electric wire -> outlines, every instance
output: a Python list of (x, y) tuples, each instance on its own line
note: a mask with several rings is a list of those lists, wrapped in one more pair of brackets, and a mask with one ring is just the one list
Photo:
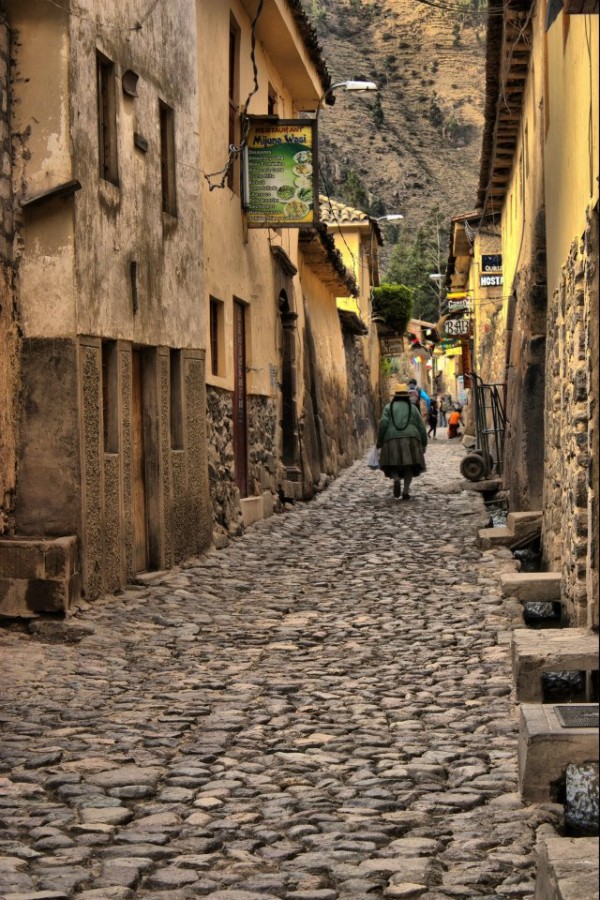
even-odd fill
[[(241, 155), (246, 147), (250, 126), (250, 120), (247, 115), (250, 103), (259, 90), (258, 66), (256, 60), (256, 30), (258, 22), (264, 7), (265, 0), (259, 0), (258, 7), (251, 25), (251, 52), (250, 56), (253, 72), (253, 87), (248, 96), (240, 114), (243, 130), (239, 145), (231, 144), (229, 148), (229, 153), (227, 162), (223, 168), (213, 173), (203, 175), (208, 184), (211, 192), (216, 189), (224, 189), (227, 184), (232, 168), (237, 157)], [(220, 178), (219, 182), (213, 183), (215, 178)]]

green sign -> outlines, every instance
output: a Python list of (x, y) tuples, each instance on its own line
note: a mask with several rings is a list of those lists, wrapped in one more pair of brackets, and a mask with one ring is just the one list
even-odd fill
[(244, 202), (250, 228), (270, 228), (314, 226), (318, 211), (318, 198), (316, 144), (316, 129), (314, 120), (280, 120), (272, 118), (252, 118), (244, 158)]

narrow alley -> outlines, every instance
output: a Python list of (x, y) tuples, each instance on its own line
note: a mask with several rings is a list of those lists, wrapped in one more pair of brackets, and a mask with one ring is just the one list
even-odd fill
[(211, 552), (152, 583), (91, 604), (64, 622), (47, 619), (2, 628), (0, 641), (3, 660), (0, 897), (12, 898), (210, 898), (214, 900), (334, 900), (338, 898), (533, 898), (535, 828), (555, 815), (553, 806), (523, 806), (517, 792), (517, 719), (511, 693), (508, 620), (498, 586), (500, 573), (514, 568), (507, 550), (479, 551), (475, 534), (487, 517), (480, 494), (463, 490), (457, 467), (465, 451), (441, 438), (427, 448), (428, 473), (414, 483), (412, 501), (393, 500), (390, 482), (358, 461), (313, 501), (258, 524), (224, 550)]

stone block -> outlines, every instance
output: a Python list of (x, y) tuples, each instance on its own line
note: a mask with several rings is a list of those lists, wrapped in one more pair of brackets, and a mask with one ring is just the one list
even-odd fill
[(44, 612), (60, 612), (67, 613), (81, 594), (81, 580), (76, 536), (68, 536), (54, 539), (12, 539), (0, 540), (0, 616), (11, 617), (32, 617)]
[[(519, 768), (519, 788), (524, 801), (539, 803), (549, 802), (554, 799), (555, 787), (564, 776), (568, 765), (598, 760), (599, 743), (597, 730), (593, 728), (565, 728), (561, 724), (553, 704), (521, 704), (518, 760)], [(588, 705), (597, 709), (597, 703)]]
[(501, 574), (501, 581), (502, 593), (504, 597), (514, 596), (522, 602), (559, 602), (561, 598), (561, 585), (562, 581), (560, 573), (554, 572), (522, 573), (516, 572)]
[(243, 523), (246, 528), (263, 518), (263, 497), (247, 497), (240, 501)]
[(597, 635), (579, 628), (537, 630), (527, 629), (516, 629), (512, 636), (512, 659), (513, 677), (517, 701), (536, 702), (543, 702), (542, 677), (544, 672), (572, 671), (583, 671), (590, 672), (598, 669), (599, 652)]
[(500, 527), (498, 528), (489, 528), (479, 529), (478, 534), (478, 539), (479, 547), (485, 550), (505, 546), (510, 546), (515, 540), (515, 535), (508, 527)]
[(510, 512), (507, 517), (507, 527), (513, 534), (515, 539), (519, 540), (541, 532), (543, 512), (541, 511)]
[(599, 895), (599, 872), (598, 865), (599, 839), (595, 837), (586, 837), (572, 838), (544, 834), (539, 838), (537, 850), (537, 873), (534, 900), (586, 900)]

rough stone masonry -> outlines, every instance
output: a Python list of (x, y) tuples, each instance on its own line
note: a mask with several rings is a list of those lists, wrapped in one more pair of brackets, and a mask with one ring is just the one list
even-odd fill
[(517, 794), (517, 725), (509, 665), (509, 615), (499, 593), (499, 574), (514, 567), (507, 550), (479, 551), (475, 534), (485, 515), (481, 498), (456, 481), (462, 450), (442, 438), (429, 444), (427, 474), (414, 482), (412, 501), (393, 500), (391, 483), (359, 461), (312, 502), (260, 523), (223, 551), (213, 551), (148, 586), (135, 586), (84, 608), (65, 622), (46, 620), (0, 629), (3, 676), (0, 766), (0, 897), (47, 898), (264, 900), (364, 900), (368, 898), (533, 898), (536, 827), (556, 820), (561, 810), (553, 805), (524, 805)]

